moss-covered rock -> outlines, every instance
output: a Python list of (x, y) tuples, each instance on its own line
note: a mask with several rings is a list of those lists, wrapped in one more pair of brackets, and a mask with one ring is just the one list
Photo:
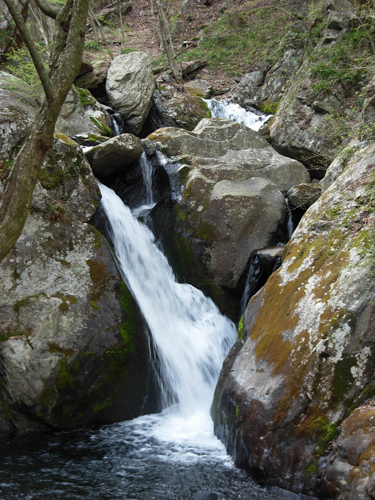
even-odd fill
[[(358, 152), (348, 163), (342, 174), (306, 213), (285, 250), (282, 267), (271, 276), (261, 291), (251, 299), (244, 316), (243, 330), (244, 340), (238, 341), (237, 352), (227, 363), (218, 383), (213, 408), (216, 432), (225, 441), (237, 464), (255, 471), (267, 478), (269, 482), (298, 492), (315, 493), (320, 489), (319, 473), (324, 472), (327, 445), (340, 433), (340, 424), (350, 411), (371, 395), (367, 388), (374, 384), (374, 352), (373, 326), (375, 319), (373, 308), (375, 289), (373, 285), (374, 259), (374, 170), (373, 159), (375, 148), (373, 144)], [(341, 495), (347, 486), (336, 481)], [(354, 494), (345, 498), (359, 498)]]
[(159, 86), (153, 95), (153, 103), (148, 120), (153, 131), (162, 127), (177, 127), (192, 131), (198, 123), (204, 118), (211, 118), (211, 113), (206, 103), (199, 97), (190, 93), (182, 86), (177, 86), (173, 84), (164, 84)]
[(98, 231), (88, 224), (99, 201), (99, 194), (93, 174), (79, 147), (67, 137), (60, 134), (51, 151), (47, 153), (33, 199), (31, 210), (23, 231), (15, 246), (0, 266), (0, 437), (27, 430), (48, 428), (67, 429), (99, 423), (107, 423), (134, 417), (155, 407), (143, 405), (148, 392), (149, 375), (148, 348), (145, 323), (138, 307), (120, 276), (111, 251)]

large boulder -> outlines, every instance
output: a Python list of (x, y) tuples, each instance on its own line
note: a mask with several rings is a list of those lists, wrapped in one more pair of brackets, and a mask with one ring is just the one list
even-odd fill
[(110, 105), (115, 109), (121, 113), (125, 123), (125, 131), (139, 135), (150, 110), (152, 103), (152, 97), (155, 87), (151, 62), (147, 54), (140, 52), (132, 52), (130, 53), (117, 56), (112, 62), (108, 72), (106, 84), (106, 90)]
[[(361, 487), (370, 488), (373, 483), (361, 471), (360, 459), (368, 457), (372, 450), (372, 426), (370, 418), (354, 418), (341, 429), (340, 424), (344, 418), (374, 394), (375, 343), (373, 334), (375, 287), (373, 281), (373, 231), (375, 225), (373, 187), (375, 143), (357, 152), (348, 162), (345, 170), (305, 214), (284, 252), (282, 267), (271, 276), (264, 287), (251, 300), (245, 312), (242, 330), (243, 338), (237, 342), (225, 363), (217, 387), (212, 410), (217, 434), (226, 444), (237, 465), (248, 468), (273, 484), (298, 492), (317, 493), (320, 488), (320, 479), (326, 471), (326, 486), (334, 490), (339, 498), (370, 498), (357, 495)], [(349, 435), (354, 433), (370, 435), (355, 444)], [(338, 435), (337, 446), (328, 458), (331, 442)], [(368, 462), (367, 472), (372, 473), (372, 465)]]
[[(185, 270), (184, 278), (201, 288), (215, 299), (222, 308), (227, 298), (227, 292), (240, 293), (241, 278), (246, 269), (251, 254), (254, 250), (273, 245), (283, 239), (281, 228), (285, 216), (286, 206), (282, 192), (297, 183), (309, 181), (309, 175), (305, 167), (296, 161), (281, 156), (263, 139), (255, 132), (245, 126), (228, 120), (212, 119), (203, 119), (193, 132), (170, 128), (161, 129), (150, 135), (158, 150), (165, 155), (164, 165), (170, 176), (175, 199), (172, 215), (172, 224), (177, 255), (182, 263), (180, 268)], [(165, 231), (169, 237), (170, 228)], [(227, 301), (226, 312), (230, 309)]]
[(171, 84), (160, 85), (155, 91), (153, 97), (153, 103), (149, 117), (151, 129), (154, 130), (164, 127), (179, 127), (188, 130), (193, 130), (200, 120), (204, 118), (211, 117), (211, 113), (206, 103), (200, 98), (189, 93), (184, 87)]
[(87, 154), (88, 159), (92, 167), (94, 174), (100, 177), (107, 177), (116, 173), (120, 173), (129, 165), (136, 163), (139, 159), (143, 151), (141, 140), (137, 137), (131, 134), (122, 134), (90, 149)]
[(20, 143), (25, 136), (28, 128), (33, 121), (35, 116), (39, 109), (40, 105), (34, 90), (22, 80), (14, 76), (4, 72), (0, 72), (0, 160), (4, 160), (8, 159), (13, 148)]
[(108, 423), (137, 416), (141, 413), (147, 393), (149, 362), (144, 320), (127, 287), (122, 280), (111, 252), (102, 236), (88, 223), (99, 201), (99, 194), (92, 172), (79, 147), (65, 136), (59, 133), (52, 150), (47, 153), (33, 199), (31, 210), (20, 238), (0, 266), (0, 437), (35, 429), (70, 429), (96, 423)]

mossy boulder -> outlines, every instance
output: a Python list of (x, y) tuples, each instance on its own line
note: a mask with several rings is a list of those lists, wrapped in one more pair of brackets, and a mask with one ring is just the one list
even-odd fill
[(199, 122), (204, 118), (211, 118), (211, 113), (206, 103), (199, 97), (190, 93), (184, 87), (166, 83), (158, 87), (153, 94), (153, 103), (149, 117), (149, 124), (152, 130), (155, 130), (164, 127), (177, 127), (192, 131)]
[(68, 94), (60, 113), (59, 117), (56, 123), (56, 129), (70, 137), (82, 134), (93, 134), (112, 137), (112, 131), (110, 127), (111, 121), (107, 111), (103, 109), (92, 95), (87, 91), (78, 90), (73, 86)]
[(69, 429), (101, 423), (108, 423), (134, 417), (147, 410), (144, 404), (148, 391), (149, 366), (145, 324), (139, 309), (121, 277), (111, 251), (98, 231), (88, 223), (95, 211), (100, 197), (92, 171), (76, 143), (59, 133), (52, 150), (47, 153), (33, 199), (31, 210), (20, 238), (0, 266), (0, 438), (29, 430), (56, 429)]
[(375, 466), (374, 462), (375, 450), (375, 402), (373, 397), (357, 408), (345, 419), (341, 425), (340, 435), (333, 444), (333, 448), (327, 459), (323, 479), (323, 493), (328, 498), (339, 498), (344, 500), (369, 499), (374, 496), (375, 486)]
[[(237, 465), (250, 469), (273, 484), (298, 492), (318, 494), (321, 486), (320, 477), (324, 474), (331, 441), (340, 433), (340, 424), (348, 414), (374, 394), (375, 345), (373, 336), (375, 287), (373, 282), (374, 262), (374, 190), (375, 174), (373, 160), (375, 148), (374, 143), (357, 152), (337, 179), (305, 214), (285, 250), (281, 268), (271, 276), (264, 287), (250, 301), (244, 315), (242, 339), (238, 341), (227, 361), (218, 383), (212, 410), (217, 435), (225, 442)], [(361, 498), (354, 493), (346, 497), (346, 482), (335, 482), (342, 498)]]
[(202, 98), (209, 98), (211, 94), (212, 90), (212, 84), (205, 80), (197, 79), (191, 81), (184, 84), (185, 89), (191, 94), (194, 96)]

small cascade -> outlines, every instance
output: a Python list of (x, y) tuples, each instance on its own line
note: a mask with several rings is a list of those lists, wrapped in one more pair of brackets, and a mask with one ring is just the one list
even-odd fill
[(259, 287), (259, 282), (263, 272), (260, 262), (259, 256), (255, 255), (251, 260), (243, 294), (241, 299), (240, 310), (240, 318), (244, 313), (247, 305), (251, 297), (258, 291)]
[(150, 162), (145, 152), (143, 152), (139, 160), (139, 163), (141, 168), (143, 180), (146, 192), (146, 204), (149, 205), (154, 204), (152, 188), (153, 168), (152, 162)]
[(235, 121), (244, 125), (256, 131), (258, 131), (263, 124), (270, 118), (270, 115), (264, 115), (260, 112), (254, 109), (253, 111), (248, 111), (236, 103), (230, 103), (224, 100), (220, 101), (213, 99), (207, 99), (206, 102), (211, 112), (212, 118), (220, 118)]
[(102, 196), (102, 204), (111, 225), (115, 250), (125, 278), (142, 311), (151, 331), (160, 363), (159, 372), (162, 394), (162, 403), (164, 408), (177, 403), (178, 413), (188, 415), (203, 411), (208, 415), (216, 381), (224, 358), (236, 338), (236, 330), (234, 324), (228, 319), (221, 315), (214, 303), (201, 292), (190, 285), (177, 283), (165, 256), (154, 244), (154, 238), (150, 230), (133, 218), (131, 212), (111, 189), (99, 183)]
[(168, 175), (171, 187), (171, 193), (172, 197), (175, 201), (179, 201), (182, 196), (184, 187), (181, 181), (181, 170), (186, 167), (178, 162), (172, 158), (169, 158), (159, 151), (156, 151), (157, 158), (158, 162), (164, 169)]
[(112, 124), (112, 129), (115, 137), (116, 136), (121, 135), (122, 132), (120, 126), (117, 121), (114, 115), (112, 114), (110, 115)]
[(294, 224), (292, 210), (290, 206), (289, 200), (287, 196), (286, 195), (284, 196), (287, 209), (287, 229), (288, 241), (291, 238), (295, 228), (294, 229)]

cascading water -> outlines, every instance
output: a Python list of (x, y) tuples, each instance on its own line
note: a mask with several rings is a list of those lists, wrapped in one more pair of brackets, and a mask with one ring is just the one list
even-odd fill
[(113, 115), (110, 115), (112, 124), (112, 129), (115, 136), (117, 136), (121, 134), (122, 133), (120, 125), (118, 123)]
[(153, 201), (152, 182), (153, 171), (152, 166), (148, 160), (147, 155), (144, 151), (139, 160), (140, 168), (141, 166), (142, 175), (146, 193), (146, 204), (149, 205), (153, 204), (154, 200)]
[(151, 331), (161, 364), (160, 377), (162, 384), (163, 404), (165, 408), (176, 402), (182, 414), (189, 415), (203, 409), (208, 412), (212, 399), (214, 387), (224, 358), (236, 338), (236, 330), (232, 322), (222, 316), (212, 301), (204, 296), (200, 291), (190, 285), (177, 283), (170, 267), (164, 255), (153, 243), (153, 236), (149, 229), (134, 219), (129, 208), (125, 206), (113, 191), (99, 183), (102, 196), (102, 204), (112, 227), (112, 236), (116, 253), (126, 280), (143, 313)]
[(268, 115), (263, 115), (255, 110), (251, 111), (248, 111), (236, 103), (231, 103), (224, 101), (218, 101), (214, 99), (207, 99), (206, 102), (211, 112), (212, 118), (220, 118), (235, 121), (244, 125), (258, 132), (259, 128), (271, 117)]
[(288, 197), (285, 194), (285, 201), (287, 208), (287, 226), (288, 240), (291, 238), (294, 231), (294, 225), (292, 211), (290, 206)]

